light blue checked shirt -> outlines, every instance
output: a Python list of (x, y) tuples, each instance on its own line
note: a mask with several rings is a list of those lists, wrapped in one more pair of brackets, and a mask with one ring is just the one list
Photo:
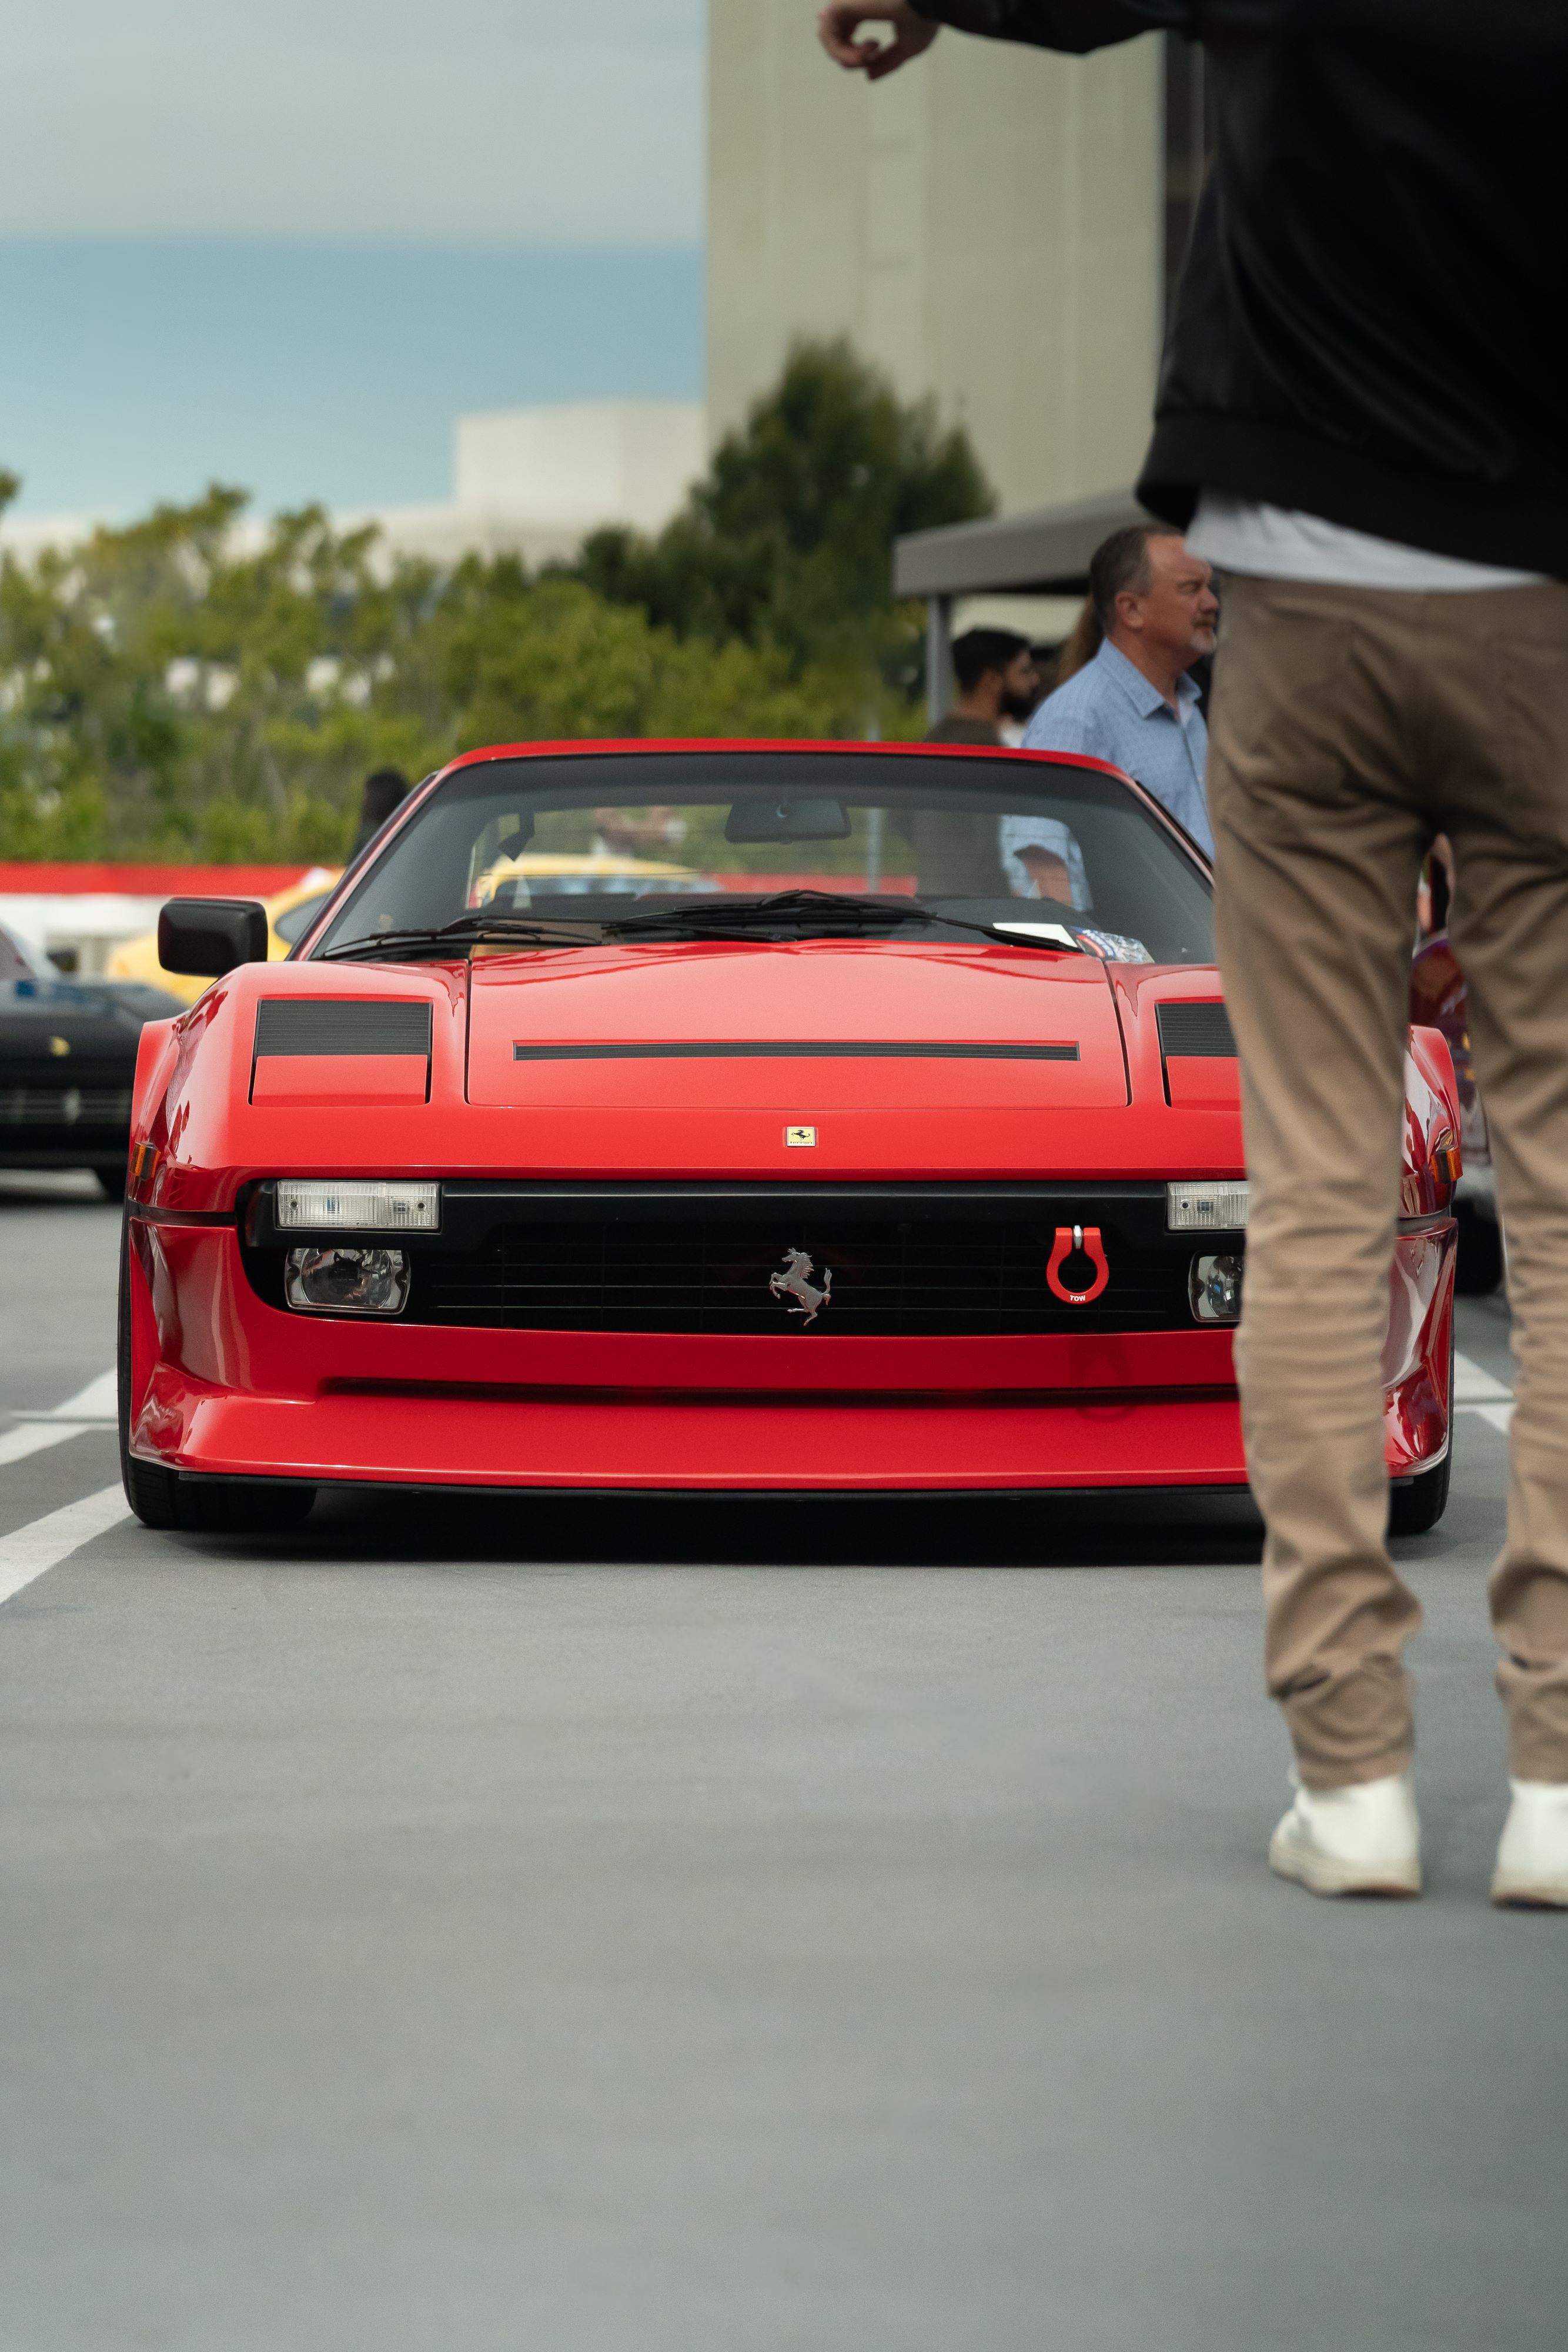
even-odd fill
[(1024, 748), (1075, 753), (1107, 761), (1124, 769), (1147, 789), (1211, 856), (1214, 845), (1204, 796), (1207, 736), (1196, 685), (1185, 675), (1177, 685), (1180, 719), (1155, 686), (1107, 640), (1092, 661), (1046, 699), (1030, 719), (1024, 737)]

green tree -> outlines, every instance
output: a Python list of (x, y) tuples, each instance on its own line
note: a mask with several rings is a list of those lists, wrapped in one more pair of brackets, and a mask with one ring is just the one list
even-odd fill
[(575, 579), (550, 577), (530, 584), (515, 563), (504, 561), (493, 566), (465, 565), (444, 605), (439, 625), (445, 635), (444, 685), (459, 742), (601, 738), (842, 735), (857, 730), (858, 698), (854, 678), (819, 667), (796, 674), (778, 647), (683, 643), (640, 610), (609, 602)]
[[(727, 437), (685, 511), (655, 542), (624, 532), (597, 534), (576, 570), (531, 579), (517, 558), (468, 559), (444, 576), (426, 563), (390, 560), (371, 530), (339, 534), (319, 506), (254, 523), (243, 491), (225, 486), (27, 564), (0, 556), (0, 856), (101, 856), (335, 861), (352, 839), (361, 778), (389, 763), (417, 775), (480, 742), (612, 737), (839, 736), (913, 732), (917, 632), (891, 599), (887, 562), (894, 535), (985, 509), (989, 497), (963, 435), (940, 430), (929, 404), (906, 406), (844, 346), (800, 346), (741, 431)], [(0, 507), (17, 485), (0, 473)]]
[(0, 855), (17, 856), (198, 856), (217, 861), (340, 859), (355, 829), (359, 782), (371, 767), (396, 763), (416, 776), (477, 742), (620, 736), (841, 735), (860, 731), (866, 704), (862, 682), (845, 667), (796, 667), (778, 646), (683, 640), (636, 608), (609, 602), (572, 578), (530, 579), (516, 559), (467, 560), (444, 579), (426, 564), (384, 562), (369, 531), (340, 538), (317, 509), (280, 517), (265, 533), (246, 526), (241, 494), (216, 488), (205, 499), (26, 565), (0, 564)]
[(915, 627), (891, 593), (891, 548), (895, 536), (990, 513), (995, 499), (962, 428), (941, 426), (932, 400), (901, 404), (889, 383), (843, 342), (800, 341), (792, 349), (778, 385), (753, 404), (744, 426), (726, 436), (684, 510), (653, 540), (620, 528), (593, 533), (576, 569), (579, 577), (609, 602), (638, 604), (680, 635), (779, 645), (798, 667), (814, 662), (849, 669), (873, 667), (907, 689), (914, 682)]
[(318, 508), (281, 517), (266, 531), (246, 523), (244, 493), (217, 486), (187, 508), (164, 507), (126, 530), (97, 531), (82, 548), (47, 551), (33, 565), (0, 562), (0, 847), (10, 854), (336, 857), (351, 837), (356, 785), (368, 768), (394, 761), (417, 767), (445, 755), (451, 730), (428, 698), (401, 692), (400, 659), (427, 626), (434, 581), (427, 567), (378, 567), (371, 530), (339, 537)]

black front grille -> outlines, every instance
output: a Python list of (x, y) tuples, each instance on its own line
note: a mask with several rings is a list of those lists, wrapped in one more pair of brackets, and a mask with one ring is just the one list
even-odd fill
[(128, 1129), (131, 1118), (131, 1087), (46, 1086), (0, 1087), (0, 1132), (22, 1128)]
[[(831, 1272), (831, 1300), (816, 1315), (811, 1332), (911, 1335), (1190, 1328), (1187, 1247), (1139, 1248), (1113, 1226), (1102, 1226), (1111, 1282), (1094, 1303), (1076, 1308), (1056, 1299), (1046, 1280), (1057, 1224), (1048, 1221), (869, 1220), (775, 1216), (759, 1218), (518, 1220), (497, 1224), (480, 1246), (461, 1252), (414, 1249), (414, 1285), (405, 1319), (417, 1322), (532, 1328), (695, 1333), (768, 1333), (804, 1328), (795, 1297), (770, 1292), (770, 1276), (786, 1274), (785, 1249), (803, 1251), (813, 1263), (806, 1280), (820, 1290)], [(1081, 1260), (1067, 1263), (1067, 1280), (1090, 1281)]]

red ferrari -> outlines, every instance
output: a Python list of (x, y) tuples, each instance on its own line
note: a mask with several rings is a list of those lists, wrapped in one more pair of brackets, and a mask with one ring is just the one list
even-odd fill
[[(136, 1082), (121, 1297), (120, 1426), (132, 1509), (154, 1527), (287, 1527), (322, 1488), (1014, 1495), (1124, 1488), (1239, 1488), (1247, 1480), (1230, 1350), (1243, 1291), (1247, 1213), (1235, 1050), (1217, 979), (1207, 868), (1152, 798), (1113, 768), (1058, 756), (896, 745), (612, 744), (510, 746), (466, 754), (411, 795), (284, 963), (267, 963), (265, 916), (245, 901), (172, 901), (160, 926), (164, 966), (216, 978), (192, 1010), (144, 1030)], [(1405, 1531), (1432, 1525), (1447, 1499), (1458, 1109), (1447, 1044), (1417, 1027), (1407, 1064), (1406, 1159), (1385, 1364), (1392, 1522)]]

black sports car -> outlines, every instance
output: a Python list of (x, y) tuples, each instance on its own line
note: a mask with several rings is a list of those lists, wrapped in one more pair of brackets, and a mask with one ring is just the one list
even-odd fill
[(14, 934), (0, 926), (0, 1167), (43, 1169), (90, 1169), (110, 1198), (120, 1198), (125, 1189), (132, 1085), (141, 1028), (148, 1020), (166, 1018), (184, 1009), (178, 1000), (160, 989), (139, 982), (65, 979)]

